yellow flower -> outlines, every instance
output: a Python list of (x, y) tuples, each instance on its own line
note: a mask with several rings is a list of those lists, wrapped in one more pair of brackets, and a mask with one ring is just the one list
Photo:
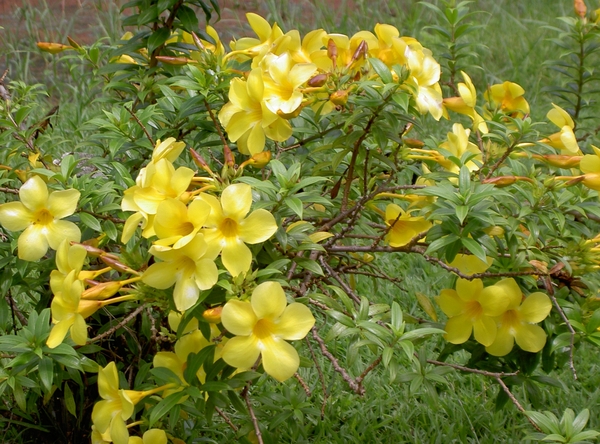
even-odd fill
[(79, 191), (72, 189), (61, 191), (48, 192), (45, 182), (38, 176), (34, 176), (22, 185), (19, 191), (20, 202), (11, 202), (0, 205), (0, 224), (10, 231), (19, 231), (24, 230), (18, 238), (18, 258), (29, 261), (36, 261), (43, 257), (49, 247), (56, 250), (64, 240), (79, 242), (81, 238), (81, 233), (78, 227), (72, 222), (59, 220), (75, 213), (80, 195)]
[(135, 405), (145, 397), (174, 386), (174, 384), (170, 384), (150, 390), (144, 391), (127, 390), (119, 389), (119, 378), (116, 366), (114, 362), (110, 362), (107, 366), (99, 369), (98, 376), (98, 390), (102, 401), (97, 402), (93, 407), (92, 416), (93, 425), (97, 433), (104, 437), (107, 433), (114, 444), (128, 444), (129, 440), (129, 433), (125, 422), (132, 416)]
[(206, 290), (212, 288), (218, 280), (218, 270), (214, 262), (219, 252), (218, 247), (207, 244), (203, 235), (199, 233), (190, 241), (183, 246), (176, 249), (155, 245), (150, 248), (150, 253), (163, 262), (155, 262), (147, 269), (142, 278), (143, 282), (155, 288), (162, 289), (168, 288), (175, 284), (173, 292), (173, 297), (177, 310), (184, 311), (193, 306), (198, 300), (200, 290)]
[(60, 291), (56, 293), (51, 303), (52, 321), (54, 325), (47, 340), (47, 346), (50, 348), (56, 348), (62, 342), (69, 331), (71, 332), (71, 339), (78, 345), (84, 345), (87, 341), (87, 327), (85, 319), (93, 314), (101, 308), (107, 305), (127, 300), (135, 299), (136, 295), (130, 295), (104, 300), (82, 300), (83, 284), (78, 278), (77, 270), (72, 270), (64, 279), (61, 286)]
[(271, 112), (276, 113), (291, 114), (299, 108), (303, 99), (303, 94), (298, 90), (300, 86), (310, 79), (317, 70), (317, 66), (311, 63), (305, 63), (295, 64), (290, 54), (287, 52), (279, 56), (271, 54), (267, 55), (263, 61), (263, 65), (268, 71), (269, 77), (265, 79), (264, 86), (264, 102)]
[(429, 50), (423, 48), (422, 51), (418, 51), (410, 52), (408, 58), (408, 67), (410, 71), (410, 76), (406, 83), (412, 87), (411, 90), (415, 99), (417, 107), (420, 113), (424, 114), (428, 111), (437, 121), (443, 116), (443, 100), (441, 88), (439, 84), (439, 80), (441, 71), (439, 63), (433, 58)]
[(224, 105), (218, 116), (221, 123), (225, 128), (230, 140), (237, 143), (240, 153), (248, 155), (253, 155), (263, 151), (267, 137), (273, 140), (281, 142), (289, 138), (292, 133), (292, 129), (288, 121), (282, 118), (268, 108), (264, 99), (265, 88), (261, 68), (256, 68), (250, 72), (247, 81), (237, 78), (233, 79), (230, 84), (229, 97), (230, 102)]
[(404, 211), (401, 207), (395, 204), (390, 204), (386, 206), (385, 218), (385, 222), (387, 226), (391, 227), (387, 234), (385, 239), (391, 247), (400, 247), (407, 244), (417, 235), (428, 230), (433, 225), (422, 217), (412, 216)]
[(245, 243), (256, 244), (266, 241), (277, 231), (277, 225), (275, 219), (271, 213), (263, 209), (255, 210), (249, 214), (252, 203), (252, 193), (250, 185), (238, 183), (230, 185), (223, 190), (220, 201), (213, 196), (203, 193), (198, 197), (210, 205), (211, 211), (205, 223), (204, 231), (206, 242), (217, 246), (221, 252), (222, 263), (232, 276), (236, 276), (251, 269), (252, 253)]
[[(479, 166), (475, 161), (482, 163), (482, 155), (480, 149), (473, 143), (469, 141), (470, 130), (466, 129), (459, 123), (454, 123), (452, 130), (454, 131), (447, 133), (448, 140), (439, 145), (441, 148), (449, 152), (453, 156), (459, 159), (467, 152), (477, 154), (473, 159), (468, 161), (465, 165), (470, 171), (475, 171), (479, 169)], [(441, 159), (435, 159), (440, 165), (450, 172), (457, 173), (460, 171), (460, 167), (453, 162), (445, 158)]]
[(512, 82), (505, 81), (503, 84), (492, 85), (484, 95), (485, 100), (488, 102), (488, 107), (491, 111), (498, 110), (511, 116), (511, 117), (522, 118), (525, 114), (529, 114), (530, 110), (529, 105), (523, 96), (525, 92), (521, 86)]
[(448, 289), (442, 290), (437, 299), (438, 304), (442, 310), (449, 318), (445, 327), (446, 332), (445, 339), (454, 344), (461, 344), (467, 341), (473, 332), (476, 341), (485, 346), (490, 346), (496, 338), (497, 328), (494, 317), (499, 316), (505, 312), (512, 297), (521, 296), (521, 290), (513, 279), (504, 279), (493, 285), (484, 288), (482, 281), (478, 278), (471, 281), (458, 278), (456, 285), (456, 290)]
[(210, 206), (203, 201), (198, 199), (193, 200), (187, 208), (180, 200), (169, 198), (159, 204), (156, 215), (154, 219), (154, 230), (159, 239), (155, 243), (156, 245), (167, 246), (171, 245), (175, 248), (181, 248), (193, 239), (202, 227), (206, 220), (211, 210)]
[(64, 240), (60, 245), (56, 252), (56, 262), (57, 270), (53, 270), (50, 275), (50, 286), (54, 294), (61, 291), (64, 280), (71, 271), (75, 271), (75, 275), (79, 280), (79, 275), (84, 264), (87, 254), (85, 248), (80, 245), (70, 245), (68, 241)]
[(160, 160), (164, 158), (170, 162), (174, 162), (179, 156), (185, 147), (185, 142), (176, 142), (176, 138), (171, 137), (161, 141), (160, 139), (156, 141), (155, 147), (152, 154), (152, 163), (156, 163)]
[(297, 370), (299, 366), (299, 357), (295, 348), (286, 342), (286, 340), (299, 340), (305, 337), (309, 330), (313, 327), (315, 320), (310, 310), (305, 305), (298, 303), (287, 304), (285, 294), (280, 284), (276, 282), (266, 282), (257, 286), (253, 292), (250, 301), (229, 300), (223, 308), (222, 317), (222, 325), (235, 336), (225, 344), (222, 357), (226, 363), (239, 369), (250, 369), (262, 355), (262, 362), (265, 372), (281, 382), (291, 377)]
[(560, 128), (560, 132), (552, 134), (547, 138), (541, 140), (540, 142), (545, 143), (555, 148), (567, 151), (572, 154), (578, 154), (580, 151), (576, 137), (573, 131), (575, 125), (570, 115), (562, 108), (554, 104), (552, 104), (554, 108), (547, 113), (547, 118), (553, 123)]
[(240, 54), (249, 57), (254, 57), (269, 50), (275, 41), (284, 34), (276, 23), (272, 26), (262, 17), (254, 13), (247, 13), (246, 17), (252, 29), (256, 34), (258, 38), (252, 38), (246, 37), (230, 43), (230, 48), (234, 51), (227, 56)]
[(487, 257), (485, 262), (473, 255), (457, 254), (454, 260), (449, 264), (450, 266), (458, 269), (462, 273), (466, 275), (471, 275), (485, 272), (493, 263), (493, 258)]
[(128, 444), (168, 444), (167, 436), (165, 431), (160, 429), (149, 429), (144, 433), (142, 438), (136, 436), (129, 438)]
[[(193, 353), (197, 353), (204, 348), (212, 344), (205, 338), (200, 330), (196, 330), (183, 336), (175, 342), (174, 352), (159, 352), (154, 356), (153, 363), (153, 367), (163, 367), (170, 370), (180, 379), (181, 383), (187, 385), (184, 378), (184, 372), (187, 365), (187, 359), (189, 354)], [(204, 383), (206, 375), (201, 367), (196, 374), (201, 383)], [(169, 392), (164, 395), (168, 396)]]
[(473, 121), (473, 127), (486, 135), (489, 131), (487, 125), (483, 119), (475, 110), (477, 96), (475, 88), (470, 77), (465, 72), (461, 71), (465, 83), (458, 83), (457, 87), (459, 93), (459, 97), (444, 98), (443, 101), (444, 107), (458, 113), (469, 116)]
[(600, 191), (600, 149), (592, 145), (595, 154), (587, 154), (582, 157), (580, 163), (580, 168), (584, 175), (583, 184), (588, 187), (597, 191)]
[(158, 161), (149, 163), (147, 167), (142, 169), (136, 180), (136, 185), (124, 191), (121, 207), (123, 211), (135, 211), (133, 215), (128, 218), (123, 229), (122, 242), (127, 242), (133, 235), (139, 223), (142, 222), (144, 237), (150, 237), (154, 235), (153, 221), (160, 203), (168, 198), (179, 199), (185, 201), (190, 198), (186, 191), (194, 175), (194, 171), (186, 167), (181, 167), (176, 170), (169, 159), (170, 154), (164, 154)]
[(486, 347), (486, 351), (490, 354), (496, 356), (503, 356), (507, 354), (512, 350), (515, 341), (520, 348), (528, 352), (537, 353), (544, 347), (546, 340), (546, 334), (542, 328), (536, 325), (548, 316), (552, 308), (552, 304), (549, 298), (545, 293), (537, 292), (530, 295), (521, 303), (521, 299), (520, 295), (513, 295), (510, 303), (507, 309), (502, 315), (497, 318), (498, 326), (498, 331), (495, 340), (490, 346)]

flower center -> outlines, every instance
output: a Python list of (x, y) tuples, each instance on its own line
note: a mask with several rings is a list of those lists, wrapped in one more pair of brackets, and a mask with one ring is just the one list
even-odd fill
[(36, 217), (34, 223), (34, 224), (47, 225), (51, 223), (54, 219), (53, 215), (46, 209), (45, 208), (40, 210), (36, 213)]
[(185, 236), (189, 234), (194, 230), (194, 225), (190, 222), (183, 222), (177, 227), (176, 232), (177, 235)]
[(480, 303), (476, 301), (467, 301), (466, 306), (465, 312), (469, 317), (469, 318), (474, 320), (477, 319), (482, 316), (483, 312), (483, 311), (482, 307)]
[(225, 218), (221, 224), (219, 228), (223, 236), (227, 238), (237, 237), (238, 235), (238, 226), (237, 222), (229, 218)]
[(273, 323), (266, 319), (260, 319), (254, 327), (253, 332), (256, 337), (261, 340), (266, 338), (272, 336), (273, 327)]

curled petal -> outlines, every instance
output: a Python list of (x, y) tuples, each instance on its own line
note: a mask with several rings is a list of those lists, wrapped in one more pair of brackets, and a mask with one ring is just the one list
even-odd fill
[(68, 332), (75, 320), (73, 314), (71, 317), (64, 319), (60, 321), (55, 325), (53, 327), (47, 340), (46, 345), (52, 349), (56, 347), (62, 343)]
[(87, 325), (82, 315), (76, 314), (74, 317), (74, 322), (71, 328), (71, 339), (78, 345), (85, 345), (87, 341), (88, 337), (87, 332)]
[(173, 300), (178, 311), (184, 311), (190, 308), (198, 301), (199, 295), (199, 289), (196, 283), (196, 281), (193, 275), (187, 275), (181, 277), (176, 283), (173, 292)]

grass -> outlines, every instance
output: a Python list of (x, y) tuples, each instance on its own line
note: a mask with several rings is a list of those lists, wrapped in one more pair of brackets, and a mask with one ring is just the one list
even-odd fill
[[(391, 380), (389, 372), (381, 366), (368, 375), (365, 381), (366, 394), (363, 398), (351, 393), (327, 360), (320, 358), (319, 363), (327, 377), (324, 393), (316, 367), (301, 368), (300, 373), (311, 391), (308, 396), (299, 384), (274, 385), (264, 376), (253, 390), (253, 398), (265, 407), (256, 413), (264, 423), (282, 412), (290, 412), (291, 417), (265, 433), (265, 442), (326, 443), (495, 443), (522, 442), (524, 436), (531, 428), (526, 419), (510, 403), (505, 410), (496, 411), (494, 406), (499, 387), (492, 379), (453, 371), (447, 378), (447, 384), (436, 384), (433, 392), (422, 389), (411, 391), (409, 384)], [(555, 73), (540, 68), (546, 59), (556, 58), (556, 48), (546, 42), (554, 33), (544, 28), (545, 24), (557, 25), (556, 17), (571, 14), (569, 2), (481, 0), (472, 3), (473, 22), (482, 25), (471, 37), (474, 42), (485, 42), (470, 62), (485, 68), (473, 71), (473, 77), (480, 91), (488, 84), (509, 80), (519, 83), (525, 88), (534, 116), (539, 119), (546, 113), (552, 98), (542, 92), (541, 87), (558, 80)], [(49, 94), (47, 108), (35, 111), (41, 116), (54, 104), (60, 104), (61, 118), (44, 144), (62, 152), (90, 150), (85, 123), (101, 111), (102, 105), (94, 100), (99, 91), (87, 74), (90, 68), (77, 58), (58, 58), (40, 54), (33, 45), (40, 39), (51, 40), (72, 33), (78, 18), (53, 14), (51, 8), (38, 7), (24, 6), (13, 17), (24, 25), (26, 36), (23, 40), (0, 30), (0, 62), (10, 69), (8, 78), (29, 83), (43, 82)], [(430, 10), (412, 1), (341, 1), (334, 11), (326, 0), (287, 2), (265, 0), (263, 7), (269, 11), (269, 19), (278, 21), (284, 30), (297, 28), (304, 32), (318, 25), (331, 32), (353, 33), (361, 29), (371, 29), (375, 23), (384, 22), (397, 26), (404, 35), (414, 36), (436, 52), (436, 40), (428, 27), (436, 17)], [(395, 300), (400, 302), (404, 311), (423, 318), (428, 317), (414, 299), (417, 291), (431, 297), (450, 285), (452, 278), (418, 258), (397, 256), (381, 265), (383, 272), (402, 269), (407, 279), (397, 285), (388, 282), (376, 288), (373, 302), (390, 303)], [(554, 411), (559, 417), (567, 406), (578, 412), (585, 407), (597, 412), (600, 399), (600, 375), (596, 349), (583, 344), (575, 360), (580, 380), (574, 381), (566, 366), (552, 375), (564, 382), (565, 388), (543, 386), (543, 409)], [(114, 40), (121, 32), (115, 9), (96, 12), (94, 29), (98, 36)], [(227, 428), (216, 428), (199, 420), (205, 428), (201, 438), (207, 442), (234, 442), (235, 434)], [(358, 372), (376, 356), (364, 348), (357, 366), (350, 366), (350, 371)], [(373, 294), (372, 282), (366, 278), (357, 278), (357, 289)], [(527, 392), (515, 387), (515, 394), (527, 410), (531, 408)], [(409, 360), (397, 353), (401, 373), (411, 371)], [(231, 411), (232, 418), (250, 431), (248, 419)], [(592, 413), (589, 427), (600, 428), (600, 418)], [(348, 340), (340, 340), (339, 351), (348, 346)], [(442, 340), (430, 346), (442, 347)], [(319, 412), (323, 404), (324, 416)]]

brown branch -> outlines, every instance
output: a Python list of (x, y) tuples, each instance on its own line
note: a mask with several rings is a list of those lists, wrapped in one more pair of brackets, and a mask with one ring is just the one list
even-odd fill
[(344, 368), (340, 366), (339, 362), (328, 350), (322, 338), (318, 334), (316, 327), (312, 327), (312, 335), (319, 345), (321, 351), (324, 356), (332, 363), (334, 370), (338, 372), (346, 382), (353, 391), (357, 394), (361, 396), (365, 394), (365, 389), (354, 380), (347, 372)]
[(81, 212), (89, 214), (99, 219), (106, 220), (108, 220), (114, 223), (120, 224), (124, 224), (125, 220), (108, 215), (99, 214), (92, 211), (87, 210), (83, 209), (78, 209), (77, 212)]
[(574, 364), (574, 351), (575, 345), (574, 345), (576, 333), (568, 318), (560, 306), (554, 294), (554, 290), (551, 283), (549, 279), (544, 279), (543, 281), (547, 292), (553, 303), (558, 312), (565, 323), (570, 333), (570, 340), (569, 363), (569, 368), (570, 368), (574, 378), (576, 381), (578, 378), (577, 373)]
[(307, 335), (304, 339), (308, 347), (319, 376), (319, 379), (323, 393), (323, 402), (321, 408), (321, 419), (324, 419), (324, 412), (326, 405), (327, 400), (329, 396), (327, 392), (327, 388), (322, 370), (314, 352), (313, 348), (309, 341)]
[(214, 407), (216, 411), (225, 421), (232, 429), (235, 433), (236, 432), (238, 431), (238, 427), (234, 425), (228, 416), (220, 409), (216, 406), (214, 406)]
[(366, 368), (360, 376), (356, 378), (356, 381), (362, 389), (362, 383), (366, 376), (382, 361), (383, 355), (380, 355)]
[(261, 431), (259, 427), (258, 421), (255, 414), (250, 401), (249, 394), (249, 388), (250, 384), (249, 382), (245, 389), (242, 393), (242, 397), (243, 396), (247, 406), (254, 428), (258, 443), (260, 444), (264, 444)]
[(8, 193), (17, 195), (19, 194), (19, 190), (17, 189), (4, 187), (0, 187), (0, 192)]
[(141, 305), (135, 310), (117, 324), (105, 332), (93, 338), (88, 340), (88, 343), (96, 342), (109, 336), (117, 330), (125, 325), (134, 318), (145, 309), (145, 305)]
[(310, 388), (300, 375), (297, 372), (293, 374), (295, 378), (300, 384), (304, 390), (308, 398), (309, 396), (309, 399), (312, 395)]
[(434, 365), (450, 367), (461, 371), (478, 374), (489, 377), (497, 378), (509, 376), (517, 376), (518, 372), (511, 373), (499, 372), (491, 372), (472, 368), (463, 366), (458, 364), (454, 364), (440, 361), (427, 359), (427, 362)]
[(142, 129), (145, 134), (147, 138), (150, 142), (152, 147), (154, 147), (155, 143), (153, 139), (142, 122), (140, 120), (134, 112), (133, 109), (131, 109), (124, 105), (124, 109), (129, 112), (134, 119)]
[(6, 294), (5, 298), (11, 308), (14, 315), (16, 315), (20, 322), (21, 322), (22, 326), (26, 326), (28, 325), (28, 321), (20, 310), (13, 298), (9, 288)]
[(326, 261), (322, 256), (318, 258), (320, 263), (328, 272), (340, 285), (345, 292), (358, 304), (360, 304), (361, 300), (360, 298), (353, 290)]
[(496, 381), (497, 381), (516, 407), (526, 416), (528, 420), (532, 425), (538, 432), (543, 432), (541, 428), (527, 415), (524, 409), (508, 387), (500, 377), (495, 377)]
[(226, 139), (222, 130), (220, 124), (216, 118), (210, 106), (209, 102), (205, 99), (204, 102), (205, 105), (213, 124), (217, 131), (220, 139), (224, 146), (230, 149)]

